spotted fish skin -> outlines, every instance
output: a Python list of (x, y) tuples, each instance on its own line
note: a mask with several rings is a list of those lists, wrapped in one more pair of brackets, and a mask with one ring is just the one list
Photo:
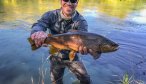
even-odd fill
[[(119, 46), (118, 44), (105, 37), (98, 34), (86, 32), (81, 31), (77, 31), (75, 32), (71, 32), (60, 34), (50, 36), (50, 35), (46, 38), (45, 43), (48, 44), (52, 45), (53, 47), (58, 49), (59, 50), (71, 50), (71, 53), (68, 55), (70, 55), (70, 59), (72, 60), (74, 56), (72, 55), (76, 55), (74, 53), (78, 52), (79, 46), (84, 46), (88, 49), (87, 50), (91, 49), (93, 51), (88, 53), (92, 55), (94, 59), (95, 59), (99, 58), (102, 52), (103, 53), (112, 52), (118, 50)], [(37, 49), (37, 48), (30, 38), (29, 39), (29, 43), (30, 41), (33, 50)]]

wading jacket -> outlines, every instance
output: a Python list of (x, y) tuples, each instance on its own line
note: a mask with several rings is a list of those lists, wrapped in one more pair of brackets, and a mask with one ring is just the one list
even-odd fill
[[(88, 26), (86, 20), (82, 17), (84, 16), (80, 15), (76, 10), (76, 12), (72, 18), (68, 20), (64, 20), (66, 19), (62, 18), (61, 13), (61, 9), (57, 9), (57, 10), (50, 11), (45, 13), (37, 22), (33, 24), (31, 34), (35, 33), (33, 32), (41, 31), (45, 31), (49, 30), (49, 33), (54, 34), (52, 35), (57, 34), (65, 33), (71, 30), (74, 30), (87, 31)], [(68, 58), (69, 51), (61, 51), (61, 53), (60, 51), (61, 55), (65, 55), (63, 56), (61, 56), (65, 59), (69, 59)]]
[(76, 13), (70, 20), (66, 20), (61, 17), (61, 9), (57, 9), (57, 10), (50, 11), (45, 13), (41, 18), (41, 19), (37, 21), (38, 22), (33, 24), (31, 34), (38, 31), (46, 31), (47, 29), (49, 30), (51, 34), (56, 34), (65, 33), (69, 31), (70, 30), (74, 29), (76, 30), (87, 31), (88, 26), (86, 20), (82, 17), (84, 16), (80, 15), (76, 10)]

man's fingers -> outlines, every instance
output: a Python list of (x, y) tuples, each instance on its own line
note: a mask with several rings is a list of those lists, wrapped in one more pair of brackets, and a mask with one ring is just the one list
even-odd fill
[(42, 44), (42, 42), (39, 38), (38, 40), (38, 46), (41, 46)]
[(87, 54), (88, 53), (87, 48), (88, 47), (83, 47), (83, 54)]
[(83, 47), (81, 46), (79, 46), (79, 51), (82, 55), (83, 53)]
[(42, 42), (43, 44), (42, 40), (43, 38), (42, 37), (42, 33), (40, 32), (38, 32), (37, 39), (37, 45), (40, 46), (41, 46)]
[(34, 40), (35, 38), (36, 33), (35, 35), (35, 33), (31, 35), (31, 39)]
[(37, 47), (41, 46), (41, 42), (38, 38), (36, 41), (36, 43)]
[(31, 39), (35, 41), (35, 45), (38, 47), (42, 45), (44, 42), (47, 36), (47, 34), (45, 32), (41, 31), (37, 32), (35, 32), (35, 33), (31, 35)]
[(40, 32), (39, 35), (39, 39), (41, 44), (43, 44), (47, 36), (47, 34), (43, 32)]
[(82, 54), (87, 54), (88, 52), (87, 47), (83, 46), (79, 46), (79, 52)]
[(36, 40), (34, 40), (36, 46), (38, 47), (38, 41)]
[(91, 49), (89, 49), (89, 53), (93, 53), (93, 50)]

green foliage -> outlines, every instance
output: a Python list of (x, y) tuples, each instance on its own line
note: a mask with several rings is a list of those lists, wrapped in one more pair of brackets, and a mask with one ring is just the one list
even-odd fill
[(134, 79), (134, 76), (131, 76), (127, 73), (126, 72), (123, 76), (123, 77), (120, 82), (122, 83), (120, 84), (144, 84), (144, 82), (142, 80), (138, 80)]
[(123, 83), (121, 84), (129, 84), (133, 81), (132, 78), (134, 77), (131, 76), (130, 78), (128, 74), (127, 74), (128, 73), (124, 74), (123, 78), (121, 82)]
[(134, 78), (134, 75), (132, 75), (132, 76), (127, 73), (125, 73), (122, 77), (117, 75), (113, 75), (117, 78), (119, 79), (117, 80), (108, 81), (108, 84), (145, 84), (144, 81), (140, 80)]

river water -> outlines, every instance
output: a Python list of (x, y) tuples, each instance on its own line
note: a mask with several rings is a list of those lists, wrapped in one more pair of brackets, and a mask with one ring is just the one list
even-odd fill
[[(84, 0), (80, 0), (77, 10), (84, 16), (88, 23), (89, 27), (89, 32), (100, 34), (120, 44), (120, 49), (115, 52), (103, 54), (98, 60), (93, 60), (93, 58), (89, 55), (84, 56), (80, 56), (80, 59), (84, 64), (88, 72), (91, 77), (93, 84), (120, 84), (123, 79), (124, 74), (128, 74), (131, 84), (146, 84), (146, 0), (89, 0), (91, 1)], [(48, 53), (48, 48), (43, 47), (35, 51), (31, 51), (30, 44), (26, 41), (29, 36), (32, 24), (37, 21), (44, 12), (55, 9), (60, 8), (60, 4), (59, 0), (0, 0), (0, 84), (50, 84), (49, 69), (50, 71), (49, 65), (50, 66), (48, 58), (49, 54)], [(71, 84), (77, 80), (75, 76), (67, 69), (64, 75), (64, 84)]]

